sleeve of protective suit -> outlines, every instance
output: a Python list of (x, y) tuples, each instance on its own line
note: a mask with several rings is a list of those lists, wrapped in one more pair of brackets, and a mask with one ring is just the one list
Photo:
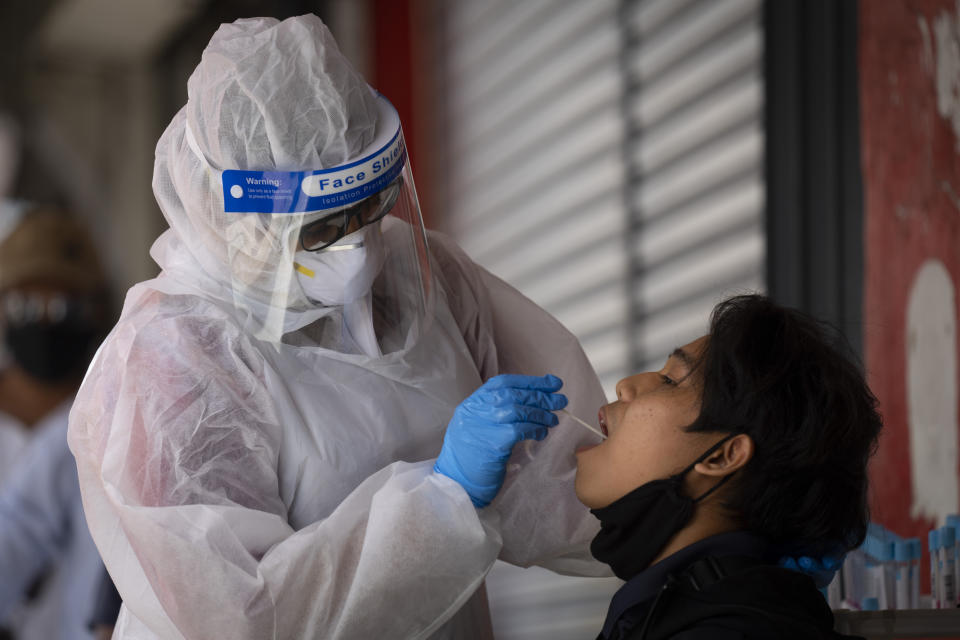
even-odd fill
[(26, 591), (62, 546), (67, 535), (68, 515), (71, 511), (69, 501), (77, 498), (73, 462), (66, 441), (66, 423), (62, 421), (50, 424), (32, 440), (0, 492), (0, 603), (0, 621), (4, 620), (12, 608), (26, 597)]
[(496, 512), (478, 512), (457, 483), (432, 471), (433, 462), (395, 463), (367, 478), (326, 518), (296, 531), (289, 525), (278, 487), (278, 450), (283, 431), (263, 382), (264, 365), (250, 353), (244, 335), (207, 317), (179, 314), (137, 323), (121, 320), (98, 354), (84, 382), (71, 415), (70, 444), (77, 459), (85, 509), (93, 536), (126, 606), (138, 620), (161, 638), (222, 638), (241, 639), (425, 637), (451, 616), (481, 583), (501, 548)]
[[(515, 289), (476, 264), (445, 235), (433, 232), (429, 236), (431, 251), (436, 258), (449, 305), (485, 380), (500, 373), (559, 376), (565, 383), (560, 391), (569, 398), (567, 410), (588, 420), (607, 401), (597, 376), (576, 338), (554, 318)], [(574, 453), (578, 446), (595, 443), (597, 438), (561, 414), (559, 423), (543, 441), (524, 441), (514, 447), (503, 487), (492, 505), (501, 513), (503, 546), (500, 559), (522, 566), (539, 565), (561, 573), (591, 576), (611, 576), (609, 567), (592, 558), (588, 545), (599, 529), (599, 523), (577, 499), (573, 488), (576, 468)]]

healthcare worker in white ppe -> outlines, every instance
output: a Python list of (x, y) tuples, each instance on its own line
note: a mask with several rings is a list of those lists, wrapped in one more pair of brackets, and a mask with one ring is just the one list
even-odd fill
[(588, 556), (598, 523), (574, 497), (574, 450), (587, 431), (556, 422), (555, 409), (592, 412), (606, 400), (577, 340), (544, 311), (472, 262), (446, 237), (424, 231), (396, 110), (352, 69), (319, 19), (305, 16), (288, 20), (250, 19), (219, 27), (188, 83), (188, 100), (158, 142), (153, 187), (169, 226), (150, 251), (163, 271), (129, 291), (120, 320), (97, 354), (71, 412), (70, 433), (91, 533), (124, 601), (114, 638), (482, 638), (491, 636), (483, 579), (497, 557), (519, 565), (539, 564), (564, 573), (604, 576), (608, 570)]

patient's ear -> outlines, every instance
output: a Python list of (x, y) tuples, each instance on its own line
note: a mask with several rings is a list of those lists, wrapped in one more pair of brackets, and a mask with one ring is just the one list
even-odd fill
[(745, 466), (752, 457), (755, 449), (753, 440), (747, 434), (738, 434), (725, 442), (705, 460), (696, 464), (694, 470), (704, 475), (713, 476), (725, 476)]

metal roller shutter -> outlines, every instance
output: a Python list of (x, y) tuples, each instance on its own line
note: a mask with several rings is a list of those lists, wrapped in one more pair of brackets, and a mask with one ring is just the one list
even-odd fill
[[(611, 398), (616, 381), (631, 372), (659, 366), (669, 350), (704, 333), (710, 308), (725, 294), (738, 289), (762, 289), (764, 252), (763, 109), (761, 6), (759, 0), (651, 0), (647, 1), (577, 0), (456, 0), (443, 3), (442, 42), (438, 57), (444, 90), (445, 182), (445, 226), (473, 258), (552, 313), (579, 337)], [(583, 638), (597, 634), (617, 582), (564, 578), (540, 569), (523, 570), (499, 564), (487, 579), (497, 638)]]
[(623, 202), (623, 167), (621, 145), (624, 133), (621, 109), (620, 34), (616, 20), (618, 4), (611, 0), (580, 2), (548, 0), (526, 0), (522, 2), (453, 2), (449, 8), (446, 78), (450, 149), (448, 226), (472, 258), (512, 284), (559, 319), (578, 336), (608, 391), (627, 370), (627, 256), (623, 240), (626, 229)]
[(658, 369), (671, 349), (704, 334), (710, 309), (724, 295), (741, 290), (763, 290), (764, 249), (763, 104), (761, 6), (760, 0), (656, 0), (626, 3), (624, 8), (626, 93), (625, 106), (628, 133), (627, 158), (630, 175), (628, 194), (632, 309), (632, 337), (631, 370)]

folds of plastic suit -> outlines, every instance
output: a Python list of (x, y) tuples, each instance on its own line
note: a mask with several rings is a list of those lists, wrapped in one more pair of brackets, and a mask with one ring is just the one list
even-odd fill
[[(472, 262), (444, 237), (431, 235), (438, 295), (435, 321), (413, 348), (378, 359), (326, 350), (259, 343), (240, 330), (229, 309), (171, 271), (130, 291), (119, 323), (100, 350), (84, 382), (71, 415), (70, 444), (77, 459), (86, 512), (93, 536), (125, 603), (116, 638), (346, 638), (483, 637), (483, 627), (458, 629), (457, 611), (468, 627), (483, 619), (482, 594), (469, 604), (496, 557), (521, 565), (539, 564), (568, 574), (605, 575), (608, 571), (590, 558), (587, 547), (597, 523), (573, 495), (574, 448), (591, 435), (562, 421), (544, 442), (524, 442), (514, 451), (504, 489), (489, 509), (477, 510), (457, 483), (430, 471), (454, 407), (485, 379), (500, 372), (553, 373), (563, 378), (572, 411), (588, 415), (604, 402), (602, 390), (576, 339), (544, 311)], [(154, 248), (161, 264), (175, 262), (179, 242), (168, 231)]]

